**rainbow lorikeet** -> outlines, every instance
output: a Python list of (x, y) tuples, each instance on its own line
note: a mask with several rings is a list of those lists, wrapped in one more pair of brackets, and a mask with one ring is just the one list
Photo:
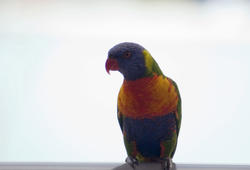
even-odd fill
[(108, 58), (106, 62), (106, 70), (109, 74), (109, 70), (117, 70), (124, 75), (124, 80), (118, 96), (118, 120), (123, 134), (125, 146), (128, 156), (126, 160), (133, 168), (140, 162), (152, 162), (156, 161), (161, 163), (163, 169), (169, 169), (176, 149), (181, 122), (181, 100), (177, 84), (171, 79), (164, 75), (156, 62), (148, 51), (140, 45), (135, 43), (125, 42), (117, 45), (110, 49), (108, 53)]

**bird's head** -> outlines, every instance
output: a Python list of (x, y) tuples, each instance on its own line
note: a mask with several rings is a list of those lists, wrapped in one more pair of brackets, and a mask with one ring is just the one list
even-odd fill
[(128, 80), (135, 80), (142, 77), (146, 74), (145, 55), (144, 53), (145, 49), (141, 46), (139, 44), (127, 42), (126, 42), (115, 45), (113, 48), (111, 48), (108, 53), (108, 58), (106, 62), (106, 70), (109, 74), (110, 69), (114, 71), (117, 70), (122, 73), (125, 79)]

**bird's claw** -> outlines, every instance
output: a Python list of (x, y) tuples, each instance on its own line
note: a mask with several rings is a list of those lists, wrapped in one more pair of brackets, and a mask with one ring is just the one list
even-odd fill
[(171, 159), (169, 158), (163, 158), (162, 160), (161, 158), (161, 162), (160, 160), (161, 164), (162, 170), (170, 170), (170, 168), (172, 168), (173, 163)]
[(138, 165), (138, 160), (135, 158), (128, 156), (125, 161), (127, 162), (125, 163), (128, 163), (133, 169), (134, 170), (135, 170), (135, 166)]

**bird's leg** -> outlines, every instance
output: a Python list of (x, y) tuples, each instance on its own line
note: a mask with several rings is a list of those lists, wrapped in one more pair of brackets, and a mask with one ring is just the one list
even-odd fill
[(136, 158), (129, 156), (128, 156), (125, 161), (127, 162), (125, 163), (127, 163), (135, 170), (135, 166), (138, 165), (138, 160)]
[(169, 158), (164, 158), (162, 159), (161, 160), (161, 164), (162, 170), (170, 170), (170, 169), (172, 166), (172, 160)]

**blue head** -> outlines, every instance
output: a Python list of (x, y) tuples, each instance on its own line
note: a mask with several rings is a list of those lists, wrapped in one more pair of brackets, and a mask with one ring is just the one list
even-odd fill
[(108, 51), (108, 58), (106, 62), (106, 69), (109, 74), (109, 70), (117, 70), (122, 73), (125, 79), (128, 80), (135, 80), (139, 78), (141, 78), (145, 76), (146, 69), (144, 56), (143, 53), (144, 48), (138, 44), (129, 42), (125, 42), (116, 45)]

